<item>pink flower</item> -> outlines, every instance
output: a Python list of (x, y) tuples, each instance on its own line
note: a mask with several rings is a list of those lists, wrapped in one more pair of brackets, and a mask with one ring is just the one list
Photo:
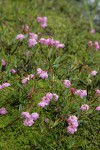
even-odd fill
[(37, 113), (33, 113), (32, 112), (31, 117), (35, 122), (39, 117), (39, 114)]
[(47, 45), (49, 46), (53, 46), (54, 42), (55, 41), (51, 38), (47, 39)]
[(89, 109), (89, 106), (86, 104), (85, 104), (81, 106), (80, 109), (80, 110), (85, 111)]
[(48, 77), (48, 75), (47, 71), (41, 70), (43, 69), (38, 68), (37, 71), (38, 74), (40, 78), (45, 79), (49, 78)]
[(94, 76), (96, 76), (97, 72), (98, 71), (94, 70), (92, 72), (91, 70), (91, 75)]
[(2, 88), (5, 88), (11, 86), (10, 83), (8, 83), (6, 82), (2, 84)]
[(40, 23), (42, 28), (48, 27), (47, 26), (47, 17), (37, 17), (37, 22), (39, 22)]
[(29, 33), (29, 38), (37, 40), (38, 36), (38, 35), (33, 33)]
[(23, 124), (25, 125), (23, 126), (32, 126), (34, 123), (33, 119), (31, 118), (27, 119), (25, 119)]
[(28, 77), (29, 81), (30, 79), (34, 79), (36, 77), (32, 74), (28, 75)]
[(29, 26), (27, 25), (26, 24), (24, 28), (27, 33), (29, 30)]
[(48, 105), (47, 104), (45, 101), (40, 101), (42, 102), (38, 103), (38, 107), (41, 107), (43, 108)]
[(64, 84), (66, 88), (69, 88), (71, 86), (71, 82), (68, 80), (64, 80)]
[(100, 106), (98, 106), (94, 109), (100, 111)]
[(67, 128), (67, 132), (70, 134), (75, 134), (73, 133), (77, 131), (77, 128), (73, 128), (72, 126), (68, 126)]
[(96, 91), (96, 94), (100, 96), (100, 90), (98, 88)]
[(93, 45), (93, 42), (92, 41), (88, 41), (88, 45), (89, 47)]
[(53, 93), (54, 99), (56, 101), (58, 101), (59, 96), (55, 93)]
[(50, 100), (52, 100), (47, 97), (45, 95), (42, 99), (42, 102), (43, 100), (46, 104), (47, 107), (50, 103)]
[(59, 49), (60, 48), (64, 48), (66, 46), (63, 44), (57, 44), (56, 48)]
[(37, 44), (36, 40), (33, 38), (31, 39), (29, 39), (28, 42), (28, 47), (30, 48)]
[(1, 109), (0, 107), (0, 115), (5, 115), (7, 112), (6, 108), (2, 107)]
[(1, 84), (0, 86), (0, 90), (3, 89)]
[(78, 118), (76, 116), (72, 115), (68, 117), (70, 118), (67, 119), (68, 124), (73, 124), (73, 123), (78, 121)]
[(10, 71), (12, 74), (16, 74), (17, 71), (15, 69), (11, 69)]
[(94, 34), (95, 33), (95, 29), (91, 29), (90, 34)]
[(2, 59), (2, 67), (5, 67), (6, 65), (6, 61)]
[(47, 45), (48, 45), (48, 43), (47, 39), (43, 38), (41, 38), (39, 42), (42, 44)]
[(46, 122), (48, 125), (49, 121), (49, 118), (45, 118), (44, 122), (45, 120), (45, 124)]
[(46, 96), (46, 98), (49, 98), (51, 100), (53, 98), (53, 94), (51, 93), (47, 93)]
[(70, 116), (69, 117), (67, 120), (69, 126), (67, 128), (67, 132), (71, 134), (75, 134), (73, 133), (77, 131), (78, 123), (78, 118), (76, 116), (72, 115)]
[(29, 80), (29, 78), (27, 77), (22, 80), (22, 84), (25, 85)]
[(31, 118), (31, 114), (30, 116), (29, 112), (23, 112), (22, 111), (21, 116), (26, 119), (30, 119)]
[(75, 94), (81, 96), (79, 97), (83, 98), (87, 96), (87, 92), (88, 91), (84, 90), (78, 89), (80, 90), (75, 91)]
[(56, 45), (60, 44), (60, 41), (56, 41), (58, 40), (54, 41), (52, 45), (54, 46), (58, 46)]
[(95, 50), (98, 51), (100, 48), (100, 47), (98, 42), (95, 42), (94, 45)]
[(20, 35), (17, 35), (16, 39), (21, 41), (26, 37), (22, 34), (18, 34)]

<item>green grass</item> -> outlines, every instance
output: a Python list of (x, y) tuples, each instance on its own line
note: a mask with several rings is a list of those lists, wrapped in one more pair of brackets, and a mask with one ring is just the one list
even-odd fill
[[(93, 47), (87, 50), (87, 43), (89, 40), (96, 41), (100, 41), (100, 35), (97, 31), (94, 35), (90, 35), (90, 29), (91, 29), (89, 21), (86, 20), (81, 12), (80, 8), (76, 7), (74, 0), (71, 1), (67, 0), (22, 0), (24, 1), (16, 0), (1, 0), (0, 3), (1, 8), (0, 9), (0, 61), (2, 59), (6, 60), (7, 64), (5, 71), (0, 70), (0, 84), (7, 81), (11, 83), (11, 87), (0, 90), (0, 107), (6, 107), (8, 112), (5, 116), (0, 116), (0, 133), (1, 137), (0, 144), (0, 150), (68, 150), (100, 150), (100, 136), (99, 132), (100, 128), (100, 113), (94, 110), (95, 107), (99, 105), (99, 98), (95, 96), (95, 91), (100, 85), (100, 80), (99, 76), (100, 72), (100, 51), (96, 52)], [(65, 48), (61, 50), (56, 50), (53, 48), (49, 49), (45, 46), (36, 45), (34, 48), (30, 49), (27, 47), (27, 41), (23, 42), (21, 46), (18, 47), (14, 54), (12, 53), (16, 47), (17, 43), (16, 39), (16, 35), (21, 33), (25, 24), (28, 24), (31, 32), (37, 33), (39, 35), (39, 39), (42, 37), (49, 38), (47, 37), (52, 36), (55, 40), (59, 40), (65, 44)], [(88, 103), (91, 109), (87, 112), (80, 112), (79, 107), (84, 103), (85, 99), (83, 100), (76, 96), (72, 96), (68, 90), (64, 86), (62, 81), (65, 79), (68, 79), (72, 81), (72, 86), (78, 89), (88, 89), (89, 92), (88, 99), (86, 99), (87, 105)], [(27, 111), (31, 104), (32, 106), (31, 112), (37, 112), (40, 114), (40, 118), (35, 123), (32, 127), (25, 127), (23, 124), (23, 119), (19, 118), (22, 111)], [(51, 103), (49, 107), (42, 109), (38, 108), (37, 105), (41, 100), (41, 99), (47, 92), (51, 92), (59, 94), (59, 99), (57, 103)], [(75, 115), (79, 117), (79, 124), (78, 131), (74, 135), (70, 135), (66, 132), (68, 115)], [(48, 20), (48, 27), (45, 29), (41, 29), (40, 25), (36, 21), (36, 16), (47, 16)], [(35, 69), (39, 67), (48, 71), (49, 75), (49, 79), (45, 80), (39, 79)], [(22, 78), (26, 77), (27, 75), (32, 73), (37, 77), (29, 82), (24, 88), (21, 83)], [(91, 70), (97, 70), (98, 72), (97, 76), (94, 78), (91, 77), (93, 83), (89, 83), (89, 78), (88, 76)], [(13, 68), (19, 69), (19, 72), (15, 75), (10, 75), (9, 70)], [(34, 90), (30, 104), (27, 95), (33, 87)], [(47, 126), (44, 122), (44, 117), (48, 117), (50, 119), (50, 123)], [(25, 53), (29, 50), (31, 51), (29, 58), (25, 58)], [(85, 65), (80, 72), (78, 71), (83, 63)], [(55, 108), (59, 109), (56, 113)], [(28, 65), (24, 65), (29, 61)], [(1, 64), (0, 68), (2, 68)]]

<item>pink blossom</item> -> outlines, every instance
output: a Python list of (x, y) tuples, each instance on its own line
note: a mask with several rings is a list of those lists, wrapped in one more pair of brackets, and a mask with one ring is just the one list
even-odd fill
[(40, 23), (42, 28), (48, 27), (47, 26), (47, 17), (37, 17), (37, 22), (39, 22)]
[(100, 106), (98, 106), (94, 109), (100, 111)]
[(71, 86), (71, 82), (68, 80), (64, 80), (64, 84), (66, 88), (69, 88)]
[(27, 77), (22, 80), (22, 84), (25, 85), (30, 79), (34, 79), (34, 75), (33, 74), (29, 74), (31, 75), (27, 75), (29, 76)]
[(21, 115), (22, 117), (26, 119), (26, 118), (29, 119), (31, 118), (31, 114), (30, 116), (29, 112), (22, 112)]
[(29, 26), (27, 25), (26, 24), (24, 28), (27, 33), (29, 30)]
[(36, 77), (32, 74), (31, 74), (29, 75), (28, 76), (29, 79), (34, 79)]
[(2, 59), (2, 66), (5, 67), (6, 65), (6, 61)]
[(46, 98), (49, 98), (51, 100), (53, 98), (53, 94), (51, 93), (47, 93), (46, 96)]
[(48, 75), (47, 71), (41, 70), (43, 69), (38, 68), (37, 71), (38, 74), (40, 78), (45, 79), (49, 78), (48, 77)]
[(30, 48), (37, 44), (36, 40), (33, 38), (32, 38), (28, 40), (28, 47)]
[(25, 119), (23, 124), (25, 125), (23, 126), (31, 126), (35, 123), (34, 122), (32, 118), (27, 118), (29, 119)]
[(98, 88), (96, 91), (97, 96), (98, 95), (100, 95), (100, 90)]
[(23, 34), (22, 34), (18, 34), (20, 35), (17, 35), (16, 39), (21, 41), (26, 38), (25, 37)]
[(55, 93), (53, 93), (54, 99), (56, 101), (58, 101), (59, 96)]
[(2, 84), (2, 88), (5, 88), (11, 86), (10, 83), (8, 83), (6, 82)]
[(69, 118), (67, 120), (68, 124), (73, 124), (73, 123), (78, 121), (78, 118), (74, 115), (73, 115), (69, 116)]
[(45, 101), (40, 101), (42, 102), (38, 103), (38, 107), (41, 107), (43, 108), (48, 105), (47, 104)]
[(57, 44), (56, 48), (59, 49), (60, 48), (64, 48), (66, 46), (63, 44)]
[(89, 106), (86, 104), (85, 104), (81, 106), (80, 109), (80, 110), (85, 111), (89, 109)]
[(76, 89), (75, 94), (81, 96), (79, 97), (83, 98), (87, 96), (87, 91), (85, 90), (78, 89), (80, 90), (77, 90)]
[(45, 118), (44, 122), (45, 120), (45, 124), (46, 122), (48, 125), (49, 121), (49, 118)]
[(29, 38), (37, 40), (38, 36), (38, 35), (33, 33), (29, 33)]
[(70, 116), (69, 117), (67, 120), (69, 126), (67, 128), (67, 132), (71, 134), (75, 134), (73, 133), (77, 131), (78, 123), (78, 118), (76, 116), (72, 115)]
[(16, 74), (17, 71), (15, 69), (11, 69), (10, 71), (12, 74)]
[(0, 90), (3, 89), (1, 84), (0, 86)]
[(48, 43), (47, 39), (43, 38), (42, 37), (39, 41), (41, 44), (48, 45)]
[(70, 134), (75, 134), (73, 133), (77, 131), (77, 128), (73, 128), (72, 126), (68, 126), (67, 128), (67, 132)]
[(95, 29), (91, 29), (90, 34), (94, 34), (95, 33)]
[(6, 108), (2, 107), (1, 109), (0, 107), (0, 115), (5, 115), (7, 112)]
[(56, 46), (61, 43), (59, 42), (61, 41), (56, 41), (58, 40), (52, 42), (54, 43), (51, 45)]
[(88, 45), (89, 47), (93, 45), (93, 42), (92, 41), (88, 41)]
[(46, 104), (47, 107), (50, 103), (50, 101), (51, 99), (45, 96), (42, 98), (42, 102), (43, 100)]
[(91, 75), (94, 76), (96, 76), (97, 72), (98, 71), (94, 70), (92, 72), (91, 70)]
[(95, 50), (98, 51), (100, 48), (100, 47), (98, 42), (95, 42), (94, 45)]
[(34, 112), (34, 113), (31, 114), (31, 118), (35, 121), (39, 118), (39, 114)]
[(29, 80), (29, 78), (27, 77), (22, 80), (22, 84), (25, 85)]

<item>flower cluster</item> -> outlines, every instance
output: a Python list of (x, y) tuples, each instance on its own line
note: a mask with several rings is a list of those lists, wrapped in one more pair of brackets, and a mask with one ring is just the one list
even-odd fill
[(46, 38), (41, 38), (39, 42), (42, 44), (43, 44), (49, 47), (50, 46), (54, 46), (58, 49), (59, 48), (64, 48), (65, 46), (66, 45), (62, 44), (58, 41), (56, 41), (52, 38), (44, 39)]
[(5, 82), (5, 84), (4, 82), (1, 86), (0, 84), (0, 90), (5, 88), (11, 86), (10, 83)]
[(37, 44), (37, 41), (38, 35), (33, 33), (29, 33), (29, 34), (28, 47), (30, 48)]
[(34, 79), (34, 75), (33, 74), (29, 74), (31, 75), (27, 75), (29, 76), (27, 77), (22, 80), (22, 84), (26, 84), (30, 79)]
[(25, 127), (26, 126), (32, 126), (34, 124), (34, 120), (35, 121), (39, 118), (39, 114), (35, 112), (36, 113), (29, 114), (29, 112), (23, 112), (22, 111), (21, 116), (25, 119), (23, 123)]
[(7, 112), (6, 108), (2, 107), (1, 109), (0, 107), (0, 115), (5, 115)]
[(45, 79), (49, 78), (48, 77), (48, 75), (47, 71), (45, 71), (40, 68), (37, 69), (37, 74), (38, 74), (40, 78)]
[(68, 80), (64, 80), (64, 84), (66, 88), (72, 87), (71, 86), (71, 82)]
[(75, 95), (79, 95), (82, 99), (83, 98), (87, 96), (87, 91), (86, 90), (82, 90), (80, 89), (75, 91)]
[(39, 22), (40, 23), (42, 28), (48, 27), (47, 26), (47, 17), (37, 17), (37, 22)]
[(83, 104), (80, 108), (80, 110), (85, 111), (89, 109), (89, 106), (87, 104)]
[(52, 100), (54, 96), (54, 101), (58, 101), (58, 97), (59, 98), (57, 94), (55, 93), (51, 94), (53, 93), (47, 93), (42, 99), (42, 100), (39, 104), (38, 102), (38, 107), (40, 107), (44, 108), (44, 107), (49, 105), (51, 100)]
[(70, 116), (69, 117), (67, 120), (69, 126), (67, 128), (67, 132), (70, 134), (75, 134), (73, 133), (77, 131), (78, 123), (78, 118), (76, 116), (72, 115)]

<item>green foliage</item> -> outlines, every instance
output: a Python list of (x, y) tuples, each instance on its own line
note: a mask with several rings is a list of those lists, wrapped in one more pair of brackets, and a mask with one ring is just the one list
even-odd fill
[[(0, 101), (1, 99), (0, 107), (6, 107), (8, 112), (5, 116), (0, 116), (0, 133), (1, 137), (0, 144), (0, 150), (68, 150), (85, 150), (87, 149), (92, 150), (96, 149), (99, 150), (100, 146), (99, 142), (100, 138), (99, 132), (100, 128), (99, 124), (100, 120), (100, 113), (95, 111), (94, 109), (99, 103), (99, 98), (95, 95), (95, 91), (100, 85), (99, 75), (100, 71), (99, 58), (100, 60), (100, 52), (96, 52), (93, 47), (88, 49), (87, 48), (87, 42), (90, 40), (95, 41), (99, 41), (100, 36), (98, 32), (93, 35), (89, 35), (90, 27), (89, 22), (85, 20), (81, 10), (74, 6), (74, 1), (60, 0), (22, 0), (24, 1), (16, 0), (1, 0), (0, 3), (1, 8), (0, 13), (0, 38), (1, 36), (0, 45), (0, 62), (3, 58), (8, 63), (4, 71), (2, 71), (2, 66), (0, 66), (0, 85), (4, 82), (10, 82), (11, 86), (0, 91)], [(42, 37), (47, 38), (52, 37), (56, 40), (60, 40), (60, 42), (65, 44), (65, 48), (61, 49), (49, 48), (39, 44), (30, 50), (27, 46), (27, 40), (21, 43), (16, 41), (16, 35), (21, 33), (25, 24), (29, 24), (30, 31), (39, 34), (39, 39)], [(33, 112), (37, 112), (40, 114), (40, 118), (35, 123), (32, 127), (27, 127), (23, 126), (23, 119), (19, 117), (22, 111), (28, 111)], [(77, 96), (73, 96), (70, 92), (70, 90), (65, 88), (63, 82), (66, 78), (72, 81), (72, 86), (76, 89), (88, 89), (88, 98), (84, 99), (81, 99)], [(78, 130), (73, 136), (66, 133), (67, 124), (66, 120), (69, 115), (75, 115), (79, 117), (79, 126)], [(56, 102), (52, 101), (48, 107), (41, 109), (37, 107), (42, 98), (47, 92), (57, 93), (60, 99)], [(48, 27), (45, 29), (41, 29), (40, 25), (36, 21), (36, 16), (47, 16), (48, 20)], [(43, 80), (38, 77), (36, 70), (38, 67), (48, 71), (50, 77), (46, 80)], [(30, 74), (35, 74), (35, 79), (29, 81), (26, 86), (23, 86), (21, 81)], [(91, 109), (87, 112), (81, 112), (79, 108), (84, 103), (90, 104)], [(89, 75), (92, 70), (98, 70), (98, 75), (94, 78)], [(15, 68), (19, 73), (12, 75), (8, 70)], [(45, 124), (44, 120), (47, 116), (50, 120), (49, 124)], [(31, 102), (27, 95), (33, 90)], [(29, 49), (30, 53), (27, 58), (25, 54)], [(91, 78), (92, 82), (89, 82)]]

